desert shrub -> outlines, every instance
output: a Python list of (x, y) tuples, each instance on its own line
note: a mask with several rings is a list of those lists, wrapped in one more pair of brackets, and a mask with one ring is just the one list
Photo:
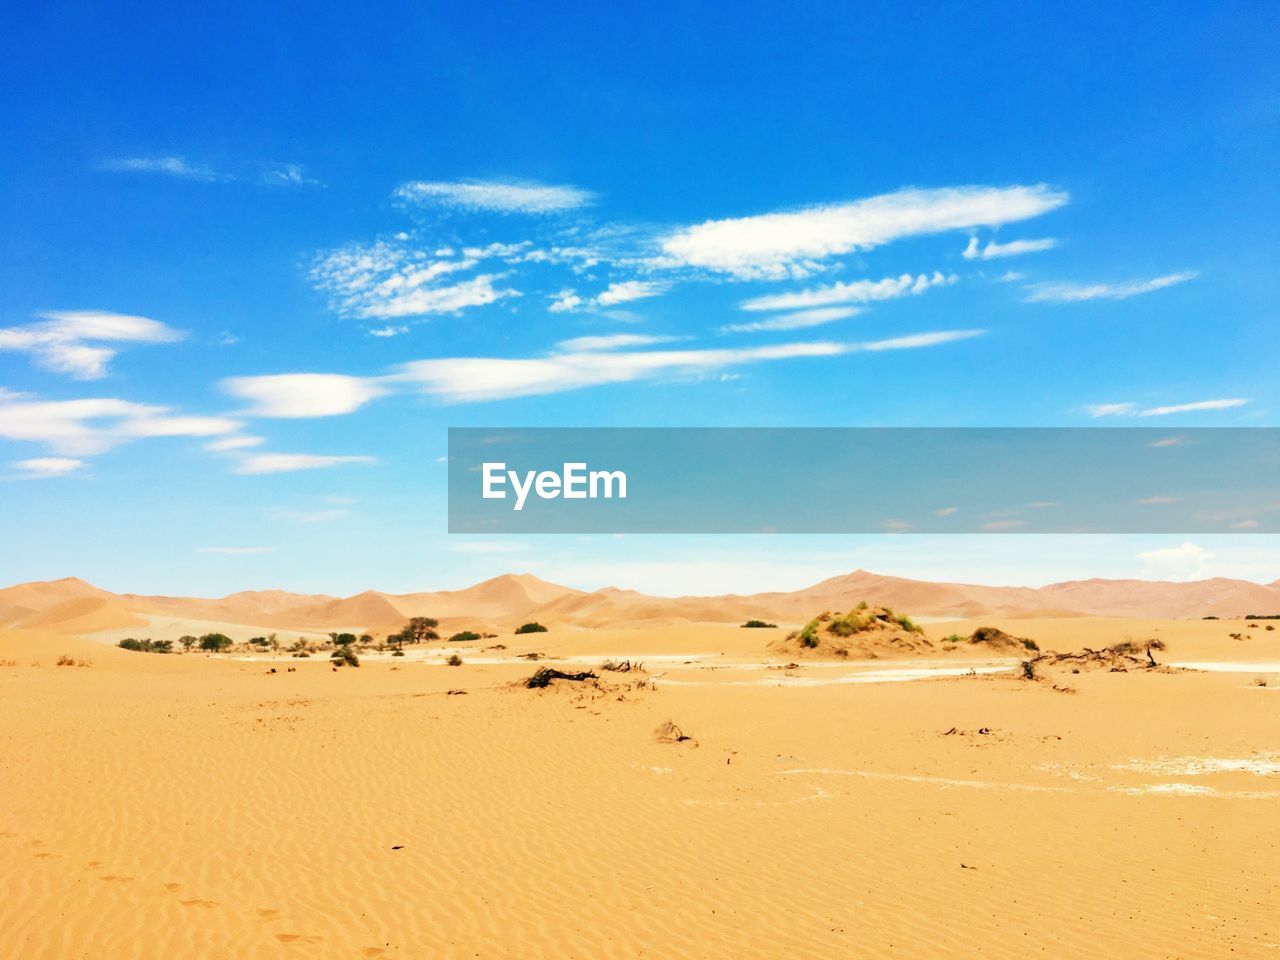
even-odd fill
[(1036, 680), (1037, 678), (1035, 672), (1034, 662), (1029, 660), (1020, 663), (1023, 678), (1029, 680)]
[(330, 632), (329, 636), (332, 642), (336, 646), (349, 646), (357, 642), (357, 638), (354, 634), (348, 633), (336, 633)]
[(481, 639), (481, 634), (471, 631), (465, 630), (448, 637), (450, 642), (467, 642)]
[(201, 650), (217, 652), (233, 646), (233, 640), (222, 633), (210, 633), (204, 635), (199, 638), (199, 646)]
[(397, 648), (392, 653), (392, 657), (404, 657), (405, 655), (403, 649)]
[(943, 642), (948, 643), (954, 643), (956, 644), (964, 642), (964, 638), (955, 633), (953, 633), (944, 638)]
[(169, 640), (154, 641), (150, 639), (125, 638), (118, 642), (117, 646), (130, 651), (166, 654), (172, 652), (173, 641)]
[(913, 633), (922, 633), (923, 631), (921, 627), (914, 623), (909, 616), (902, 614), (894, 617), (899, 626), (905, 631)]
[(864, 600), (858, 603), (856, 607), (856, 611), (863, 611), (868, 609), (868, 603)]
[(451, 653), (445, 660), (446, 665), (453, 666), (459, 666), (463, 664), (463, 660), (461, 656), (456, 653)]
[(513, 632), (517, 635), (547, 632), (547, 628), (539, 623), (535, 622), (530, 622), (522, 625)]
[(1021, 638), (1021, 642), (1025, 649), (1029, 651), (1038, 652), (1040, 648), (1035, 640), (1028, 638)]
[(248, 640), (249, 645), (265, 648), (269, 646), (269, 640), (265, 637), (255, 637)]
[(295, 658), (310, 658), (310, 653), (304, 650), (293, 652), (292, 656)]
[(56, 662), (56, 666), (64, 666), (85, 667), (89, 667), (89, 661), (76, 659), (67, 655), (61, 655)]
[(755, 619), (751, 619), (740, 625), (743, 628), (776, 628), (777, 624), (771, 623), (761, 620)]
[(807, 648), (816, 648), (818, 644), (817, 629), (819, 621), (817, 618), (809, 622), (800, 632), (799, 638), (802, 645)]
[(330, 657), (331, 661), (337, 666), (345, 666), (360, 667), (359, 657), (349, 644), (344, 644), (335, 648)]
[(641, 662), (634, 663), (629, 659), (620, 660), (608, 659), (601, 664), (601, 670), (612, 672), (628, 673), (634, 671), (644, 671), (644, 664)]

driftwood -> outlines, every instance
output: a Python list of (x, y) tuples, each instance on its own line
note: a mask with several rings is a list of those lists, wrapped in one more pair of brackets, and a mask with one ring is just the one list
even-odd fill
[(577, 673), (567, 673), (554, 668), (544, 667), (536, 672), (525, 681), (525, 686), (532, 689), (548, 687), (553, 680), (583, 681), (597, 679), (597, 674), (590, 671), (584, 671)]

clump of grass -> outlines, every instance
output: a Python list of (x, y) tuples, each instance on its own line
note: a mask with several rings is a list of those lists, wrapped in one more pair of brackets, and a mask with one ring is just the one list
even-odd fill
[(344, 644), (334, 649), (330, 656), (330, 659), (336, 667), (348, 666), (355, 667), (359, 667), (360, 663), (358, 655), (350, 646)]
[(450, 666), (460, 666), (463, 664), (463, 660), (461, 656), (455, 653), (446, 656), (445, 663)]
[(943, 642), (947, 643), (958, 644), (964, 642), (964, 638), (954, 632), (943, 639)]
[(56, 666), (64, 666), (85, 667), (89, 667), (89, 662), (85, 660), (79, 660), (67, 655), (60, 655), (56, 662)]
[(817, 635), (817, 630), (820, 619), (816, 618), (808, 623), (800, 632), (799, 637), (802, 646), (809, 648), (817, 648), (819, 641)]

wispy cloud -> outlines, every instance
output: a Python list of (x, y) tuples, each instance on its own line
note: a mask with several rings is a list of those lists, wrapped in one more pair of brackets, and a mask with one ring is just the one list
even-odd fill
[(113, 158), (103, 161), (100, 168), (111, 172), (158, 175), (199, 182), (237, 182), (275, 187), (317, 186), (320, 182), (309, 175), (302, 165), (294, 163), (242, 163), (235, 166), (235, 172), (216, 169), (206, 164), (193, 162), (180, 155), (170, 154)]
[(1073, 283), (1050, 283), (1038, 284), (1027, 287), (1029, 302), (1052, 302), (1057, 303), (1076, 302), (1100, 299), (1123, 300), (1153, 292), (1190, 281), (1199, 275), (1195, 270), (1164, 275), (1146, 280), (1138, 280), (1116, 283), (1079, 284)]
[(1199, 401), (1173, 405), (1155, 407), (1143, 410), (1139, 415), (1145, 417), (1173, 415), (1182, 413), (1206, 411), (1216, 411), (1241, 407), (1248, 403), (1247, 399), (1239, 398), (1228, 398)]
[(673, 342), (680, 338), (672, 336), (633, 334), (608, 334), (610, 335), (584, 336), (560, 341), (557, 345), (557, 349), (568, 352), (591, 351), (603, 351)]
[(229, 378), (222, 381), (221, 386), (228, 394), (250, 402), (249, 415), (274, 418), (311, 418), (351, 413), (387, 391), (376, 379), (332, 374), (292, 374)]
[(784, 331), (808, 328), (823, 325), (860, 314), (863, 309), (858, 307), (823, 307), (784, 314), (764, 320), (742, 323), (722, 325), (719, 329), (721, 333)]
[[(1156, 417), (1195, 412), (1223, 410), (1237, 408), (1247, 404), (1249, 400), (1242, 398), (1224, 398), (1198, 401), (1172, 405), (1159, 406), (1142, 409), (1136, 404), (1131, 402), (1085, 405), (1084, 410), (1092, 417), (1125, 416)], [(1169, 438), (1154, 442), (1151, 446), (1174, 446), (1183, 442), (1178, 438)]]
[(1002, 187), (972, 186), (926, 190), (906, 189), (849, 203), (818, 206), (795, 211), (710, 221), (674, 232), (659, 243), (664, 256), (674, 263), (725, 273), (740, 278), (779, 278), (809, 275), (829, 258), (877, 247), (903, 238), (983, 226), (992, 227), (1033, 218), (1060, 207), (1068, 201), (1067, 193), (1042, 185)]
[(1025, 240), (1016, 240), (1002, 244), (992, 240), (983, 247), (977, 237), (972, 237), (963, 254), (965, 259), (988, 260), (1049, 250), (1057, 246), (1057, 240), (1053, 238), (1045, 238)]
[(35, 458), (18, 461), (12, 465), (26, 478), (42, 478), (63, 477), (78, 471), (86, 465), (81, 459), (49, 457), (50, 458)]
[(1158, 495), (1142, 498), (1134, 502), (1139, 505), (1171, 505), (1181, 502), (1181, 498), (1167, 495)]
[(376, 458), (368, 456), (340, 456), (299, 454), (268, 453), (249, 455), (241, 458), (234, 468), (235, 473), (247, 475), (259, 475), (320, 469), (349, 464), (370, 464), (376, 462)]
[(462, 180), (449, 182), (433, 181), (411, 181), (398, 188), (394, 194), (401, 200), (421, 205), (436, 205), (470, 211), (481, 211), (508, 214), (551, 214), (583, 207), (594, 201), (594, 194), (584, 189), (567, 185), (549, 185), (528, 181)]
[(845, 354), (921, 348), (953, 342), (981, 335), (981, 330), (956, 330), (924, 333), (863, 343), (805, 342), (746, 348), (607, 352), (566, 352), (539, 358), (514, 359), (498, 358), (466, 358), (418, 361), (403, 366), (398, 378), (445, 402), (460, 403), (502, 399), (559, 392), (603, 384), (620, 383), (663, 376), (716, 374), (732, 367), (786, 359), (839, 356)]
[(230, 418), (173, 415), (167, 407), (147, 405), (111, 398), (97, 398), (66, 401), (30, 401), (0, 402), (0, 438), (46, 444), (56, 452), (73, 456), (95, 455), (130, 440), (159, 437), (206, 437), (233, 433), (242, 427), (240, 422)]
[(241, 435), (228, 437), (205, 444), (205, 449), (214, 452), (228, 452), (255, 447), (264, 443), (265, 437), (250, 435)]
[(801, 291), (757, 297), (741, 302), (740, 309), (750, 311), (800, 310), (842, 304), (861, 304), (919, 294), (933, 287), (948, 286), (956, 282), (957, 277), (936, 272), (932, 276), (904, 274), (875, 281), (869, 280), (842, 282)]
[(1112, 416), (1122, 416), (1133, 415), (1137, 409), (1137, 404), (1129, 402), (1121, 402), (1117, 403), (1103, 403), (1086, 405), (1084, 409), (1090, 417), (1097, 418)]
[(115, 158), (104, 161), (101, 165), (104, 169), (117, 172), (159, 174), (184, 179), (211, 182), (227, 178), (206, 165), (192, 163), (180, 155), (158, 155)]
[(608, 307), (658, 296), (666, 292), (670, 285), (663, 282), (647, 280), (630, 280), (611, 283), (607, 288), (595, 297), (584, 298), (572, 289), (562, 290), (553, 297), (549, 309), (551, 313), (570, 312), (583, 308), (598, 307)]
[(168, 343), (181, 340), (184, 335), (161, 322), (146, 317), (91, 310), (55, 311), (41, 313), (42, 322), (16, 327), (0, 328), (0, 350), (28, 352), (39, 366), (81, 380), (98, 380), (106, 375), (108, 364), (119, 352), (117, 348), (101, 345), (105, 343)]
[[(497, 286), (504, 273), (484, 273), (460, 279), (455, 275), (473, 270), (484, 258), (510, 256), (509, 249), (461, 251), (443, 248), (429, 252), (398, 243), (381, 241), (370, 245), (351, 245), (321, 255), (313, 264), (310, 277), (317, 287), (329, 294), (333, 309), (338, 313), (360, 319), (386, 320), (457, 312), (519, 295), (517, 290)], [(384, 336), (400, 330), (383, 327)]]

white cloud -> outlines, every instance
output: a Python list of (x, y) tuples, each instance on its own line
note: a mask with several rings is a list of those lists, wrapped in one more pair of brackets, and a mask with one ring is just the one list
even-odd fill
[(864, 280), (837, 283), (807, 290), (752, 298), (742, 302), (739, 308), (746, 311), (802, 310), (811, 308), (847, 304), (857, 304), (888, 300), (910, 295), (917, 295), (933, 287), (948, 286), (956, 282), (957, 277), (936, 272), (932, 276), (924, 274), (884, 278), (878, 281)]
[(369, 335), (378, 338), (390, 338), (405, 334), (410, 330), (407, 326), (388, 325), (383, 327), (369, 330)]
[(347, 464), (367, 464), (376, 462), (375, 458), (368, 456), (334, 456), (299, 454), (254, 454), (243, 457), (234, 469), (237, 474), (252, 475), (271, 474), (325, 468)]
[(415, 384), (424, 392), (450, 403), (473, 402), (552, 393), (611, 383), (618, 383), (668, 375), (698, 375), (717, 373), (729, 367), (774, 360), (929, 347), (981, 335), (981, 330), (959, 330), (924, 333), (863, 343), (805, 342), (747, 348), (624, 352), (580, 352), (555, 354), (542, 358), (465, 358), (417, 361), (404, 365), (395, 379)]
[(1225, 410), (1243, 406), (1249, 401), (1241, 398), (1229, 398), (1200, 401), (1166, 406), (1155, 407), (1143, 410), (1139, 415), (1143, 417), (1161, 416), (1192, 412)]
[(557, 349), (565, 352), (598, 351), (616, 350), (621, 348), (652, 345), (671, 342), (680, 338), (669, 336), (631, 334), (612, 334), (596, 336), (586, 336), (560, 341), (557, 345)]
[(1123, 416), (1135, 414), (1136, 404), (1129, 402), (1121, 402), (1119, 403), (1106, 403), (1085, 405), (1084, 409), (1091, 418), (1098, 418), (1112, 416)]
[(825, 307), (793, 312), (764, 320), (720, 326), (719, 331), (725, 333), (746, 332), (783, 331), (814, 327), (854, 316), (864, 311), (858, 307)]
[(983, 248), (977, 237), (972, 237), (963, 254), (965, 259), (988, 260), (1049, 250), (1057, 246), (1057, 239), (1045, 238), (1029, 240), (1017, 240), (1002, 244), (992, 240)]
[(593, 202), (594, 196), (591, 192), (569, 185), (549, 185), (525, 181), (497, 181), (466, 180), (457, 182), (415, 181), (409, 182), (396, 189), (396, 196), (405, 201), (425, 205), (433, 204), (469, 211), (480, 211), (510, 214), (550, 214), (578, 208)]
[(1214, 557), (1211, 552), (1202, 547), (1190, 542), (1185, 542), (1178, 547), (1151, 550), (1138, 553), (1137, 557), (1145, 566), (1145, 574), (1159, 579), (1178, 580), (1194, 579), (1202, 575), (1206, 566)]
[(160, 322), (146, 317), (92, 310), (47, 312), (39, 314), (43, 322), (8, 328), (0, 328), (0, 351), (11, 350), (30, 353), (37, 364), (47, 369), (83, 380), (101, 379), (107, 372), (107, 364), (118, 354), (116, 349), (99, 345), (103, 343), (171, 343), (182, 339), (182, 333)]
[(1033, 285), (1028, 288), (1028, 302), (1077, 302), (1099, 299), (1122, 300), (1156, 291), (1192, 280), (1199, 275), (1194, 270), (1165, 275), (1151, 279), (1116, 283), (1078, 284), (1068, 283), (1049, 283)]
[(207, 166), (190, 163), (180, 155), (118, 158), (105, 161), (102, 165), (104, 169), (120, 172), (147, 173), (156, 173), (184, 179), (204, 181), (214, 181), (226, 178)]
[(609, 306), (648, 298), (659, 295), (666, 291), (667, 285), (651, 281), (631, 280), (612, 283), (601, 293), (595, 299), (595, 303), (600, 306)]
[(819, 206), (791, 212), (710, 221), (675, 232), (660, 243), (665, 257), (676, 264), (710, 269), (742, 278), (779, 278), (809, 274), (828, 258), (870, 249), (902, 238), (982, 226), (993, 227), (1038, 216), (1066, 204), (1068, 195), (1042, 184), (1030, 186), (995, 187), (973, 186), (927, 190), (907, 189), (850, 203)]
[(1185, 445), (1187, 441), (1181, 437), (1169, 437), (1154, 441), (1149, 445), (1153, 448), (1167, 448)]
[(611, 283), (603, 292), (593, 298), (584, 298), (572, 289), (562, 290), (551, 298), (552, 302), (548, 310), (553, 313), (571, 312), (583, 307), (606, 307), (653, 297), (666, 292), (669, 288), (669, 284), (655, 281), (630, 280)]
[(572, 312), (584, 303), (583, 299), (571, 289), (560, 290), (552, 299), (552, 303), (548, 308), (551, 313)]
[(241, 427), (239, 422), (228, 418), (172, 416), (166, 407), (144, 405), (116, 399), (100, 398), (66, 401), (0, 402), (0, 438), (42, 443), (59, 453), (75, 456), (94, 455), (132, 439), (150, 437), (207, 436), (233, 432)]
[(195, 552), (206, 554), (245, 555), (260, 554), (272, 552), (274, 548), (268, 547), (203, 547), (196, 548)]
[(386, 392), (385, 388), (375, 379), (332, 374), (304, 373), (230, 378), (222, 381), (221, 387), (230, 395), (252, 402), (249, 415), (278, 418), (309, 418), (351, 413)]
[[(332, 308), (340, 314), (361, 319), (385, 320), (415, 316), (451, 313), (520, 295), (515, 289), (495, 287), (503, 275), (491, 273), (476, 275), (463, 280), (453, 279), (453, 275), (472, 270), (484, 259), (503, 258), (510, 247), (504, 245), (467, 251), (459, 258), (451, 249), (432, 253), (381, 241), (370, 245), (355, 244), (326, 253), (317, 258), (310, 271), (310, 280), (330, 295)], [(385, 326), (384, 331), (397, 330)]]
[(218, 440), (205, 444), (205, 449), (214, 452), (224, 452), (245, 449), (261, 445), (264, 441), (263, 436), (241, 435)]
[(12, 465), (29, 478), (45, 478), (66, 476), (79, 470), (85, 465), (83, 460), (68, 458), (58, 458), (51, 457), (29, 459), (16, 462)]
[(1171, 505), (1181, 502), (1181, 498), (1167, 495), (1159, 495), (1142, 498), (1134, 502), (1139, 505)]

